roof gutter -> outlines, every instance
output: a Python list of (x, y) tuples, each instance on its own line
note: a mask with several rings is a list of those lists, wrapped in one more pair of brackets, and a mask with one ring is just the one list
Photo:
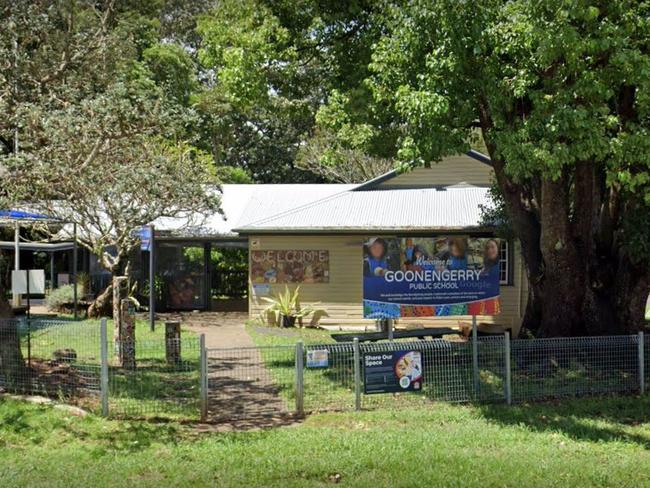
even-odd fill
[(353, 228), (320, 228), (316, 227), (308, 228), (293, 228), (289, 229), (275, 228), (245, 228), (235, 229), (233, 230), (241, 235), (305, 235), (340, 235), (361, 234), (365, 235), (372, 234), (382, 234), (419, 235), (449, 233), (457, 234), (478, 233), (493, 235), (495, 232), (495, 227), (487, 226), (477, 226), (465, 227), (459, 226), (457, 227), (419, 228), (371, 228), (367, 227)]

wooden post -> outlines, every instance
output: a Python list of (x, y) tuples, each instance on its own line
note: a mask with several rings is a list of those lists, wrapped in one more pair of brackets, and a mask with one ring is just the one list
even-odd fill
[(122, 299), (126, 298), (124, 291), (127, 279), (127, 277), (121, 276), (113, 277), (113, 319), (114, 323), (113, 334), (114, 353), (119, 355), (119, 346), (121, 339), (120, 335), (122, 327), (121, 324), (122, 317), (121, 304)]
[(180, 364), (181, 358), (181, 321), (165, 321), (165, 334), (166, 360), (168, 365), (173, 366)]
[(121, 324), (119, 348), (120, 358), (120, 363), (123, 368), (134, 370), (136, 367), (135, 342), (135, 311), (132, 302), (128, 299), (121, 300)]
[(108, 387), (109, 389), (108, 362), (108, 349), (107, 322), (106, 318), (102, 318), (100, 327), (100, 352), (101, 358), (100, 381), (101, 403), (101, 410), (102, 416), (107, 417), (109, 413), (109, 394)]

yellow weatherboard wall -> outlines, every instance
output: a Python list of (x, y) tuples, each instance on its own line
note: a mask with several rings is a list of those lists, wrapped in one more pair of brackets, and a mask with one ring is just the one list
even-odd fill
[[(366, 236), (358, 235), (264, 235), (249, 237), (249, 250), (279, 250), (296, 249), (329, 251), (329, 283), (308, 283), (300, 285), (301, 304), (313, 304), (317, 308), (325, 311), (327, 316), (318, 317), (320, 325), (360, 326), (373, 327), (375, 320), (363, 319), (362, 296), (362, 273), (363, 251), (362, 244)], [(513, 332), (518, 333), (527, 298), (526, 279), (519, 250), (519, 246), (515, 246), (512, 285), (501, 285), (502, 314), (495, 316), (479, 316), (479, 322), (494, 323), (513, 328)], [(461, 322), (472, 321), (470, 316), (413, 318), (398, 320), (398, 326), (447, 326), (456, 327)], [(250, 287), (249, 310), (252, 318), (259, 317), (268, 304), (253, 294), (252, 283), (248, 283)], [(284, 290), (286, 284), (270, 284), (269, 288), (272, 296)], [(305, 325), (315, 325), (314, 319), (305, 320)], [(289, 285), (292, 290), (297, 285)]]
[(492, 167), (465, 154), (446, 158), (437, 163), (432, 163), (431, 168), (415, 168), (378, 184), (376, 189), (389, 188), (413, 188), (437, 186), (447, 186), (462, 183), (466, 183), (478, 186), (489, 186), (493, 178), (493, 171)]

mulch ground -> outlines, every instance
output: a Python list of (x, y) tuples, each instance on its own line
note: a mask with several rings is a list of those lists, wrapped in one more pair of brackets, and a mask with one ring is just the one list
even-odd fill
[(98, 382), (98, 378), (92, 378), (78, 369), (72, 364), (60, 361), (33, 359), (25, 367), (23, 374), (16, 385), (6, 384), (3, 389), (9, 391), (33, 392), (56, 398), (64, 397), (68, 398), (77, 397), (75, 398), (89, 396), (91, 387)]

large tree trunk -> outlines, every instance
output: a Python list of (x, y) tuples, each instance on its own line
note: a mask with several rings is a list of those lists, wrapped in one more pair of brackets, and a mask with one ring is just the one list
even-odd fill
[(114, 286), (115, 278), (121, 276), (128, 274), (128, 255), (121, 255), (113, 269), (108, 269), (111, 273), (111, 280), (109, 284), (97, 297), (89, 307), (87, 311), (89, 317), (95, 318), (104, 317), (115, 317), (118, 312), (119, 314), (119, 305), (117, 309), (114, 303)]
[(491, 134), (494, 129), (487, 102), (481, 100), (479, 115), (485, 141), (493, 163), (497, 184), (504, 199), (514, 232), (521, 242), (523, 259), (526, 264), (530, 293), (523, 323), (524, 328), (546, 337), (558, 336), (632, 333), (644, 327), (645, 304), (650, 290), (650, 267), (646, 258), (636, 263), (626, 248), (630, 243), (623, 230), (625, 216), (644, 211), (644, 206), (629, 203), (623, 208), (618, 190), (606, 186), (605, 164), (592, 161), (582, 161), (563, 169), (555, 180), (532, 177), (525, 182), (512, 180), (507, 173), (505, 161), (501, 159)]
[(10, 384), (17, 384), (21, 378), (25, 378), (25, 363), (20, 345), (20, 339), (17, 327), (17, 322), (9, 319), (13, 316), (10, 304), (6, 301), (3, 295), (0, 298), (0, 375)]
[(111, 283), (101, 292), (89, 307), (87, 311), (88, 317), (92, 318), (107, 317), (111, 317), (113, 312), (112, 307), (112, 302), (113, 288)]
[(565, 336), (577, 334), (582, 327), (582, 306), (585, 288), (585, 277), (581, 259), (572, 232), (570, 218), (567, 176), (565, 175), (556, 181), (546, 180), (541, 182), (540, 223), (541, 232), (539, 244), (544, 264), (544, 273), (542, 281), (542, 288), (543, 299), (541, 308), (542, 322), (539, 334), (545, 336)]

